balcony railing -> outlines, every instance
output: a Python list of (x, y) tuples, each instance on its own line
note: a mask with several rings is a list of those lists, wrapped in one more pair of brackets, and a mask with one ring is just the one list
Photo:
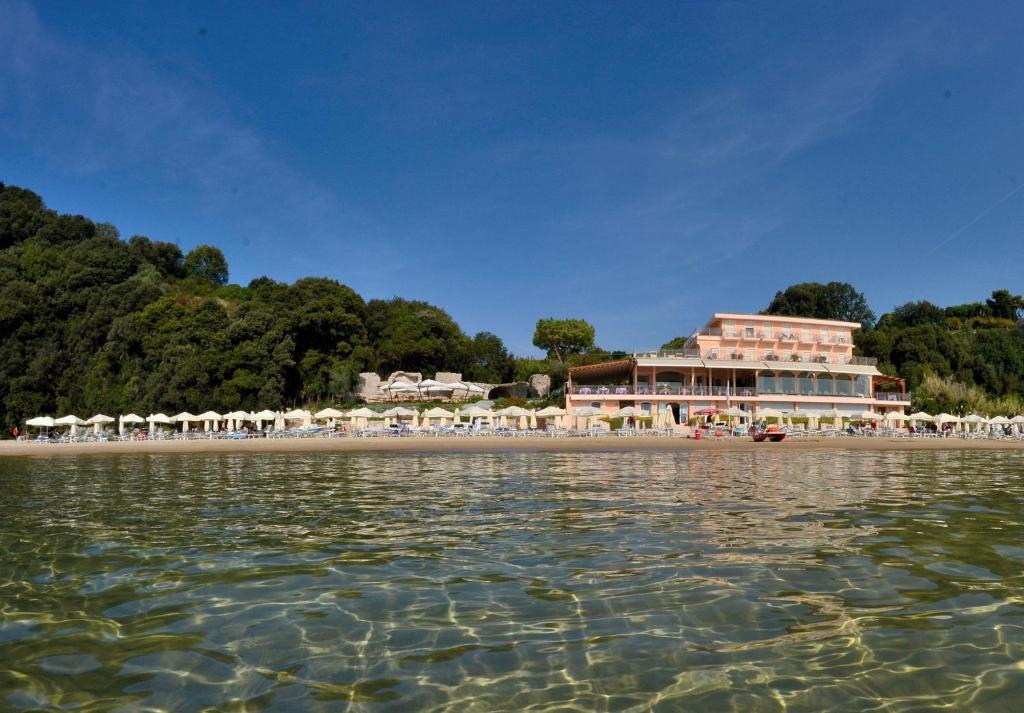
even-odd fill
[(700, 353), (699, 349), (662, 349), (640, 352), (633, 353), (634, 358), (700, 358)]
[(815, 396), (823, 398), (860, 398), (899, 403), (909, 403), (912, 398), (911, 392), (840, 393), (817, 393), (813, 390), (798, 385), (769, 388), (759, 388), (752, 386), (733, 386), (681, 385), (661, 384), (654, 388), (641, 384), (634, 388), (632, 385), (572, 385), (567, 388), (571, 395), (628, 397), (661, 396), (729, 397), (736, 398), (771, 396)]
[(875, 392), (874, 397), (877, 400), (891, 402), (910, 402), (912, 399), (912, 392)]

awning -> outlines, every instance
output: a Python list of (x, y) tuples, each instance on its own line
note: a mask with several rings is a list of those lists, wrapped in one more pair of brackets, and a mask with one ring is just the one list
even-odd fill
[(843, 364), (827, 364), (828, 372), (839, 374), (852, 374), (861, 375), (882, 376), (881, 372), (875, 366), (869, 365)]
[(765, 362), (753, 360), (731, 360), (733, 359), (722, 360), (702, 359), (701, 361), (704, 367), (716, 369), (731, 369), (754, 370), (761, 370), (769, 368)]
[(795, 362), (791, 361), (789, 362), (774, 362), (766, 364), (767, 369), (776, 372), (798, 372), (825, 373), (830, 372), (829, 365), (819, 362), (803, 362), (805, 361)]
[(599, 380), (603, 381), (624, 379), (629, 376), (635, 363), (633, 358), (625, 359), (569, 368), (569, 377), (572, 382)]

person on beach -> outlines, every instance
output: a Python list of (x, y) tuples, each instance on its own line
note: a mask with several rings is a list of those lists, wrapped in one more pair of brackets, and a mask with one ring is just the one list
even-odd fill
[(19, 440), (19, 429), (17, 425), (15, 425), (12, 429), (12, 434), (14, 438), (15, 441)]

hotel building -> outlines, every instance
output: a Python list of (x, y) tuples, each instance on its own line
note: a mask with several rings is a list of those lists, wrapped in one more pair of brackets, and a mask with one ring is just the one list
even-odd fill
[(663, 408), (671, 408), (677, 424), (684, 422), (701, 409), (738, 407), (756, 418), (759, 410), (769, 408), (799, 416), (801, 411), (810, 414), (834, 409), (853, 415), (867, 410), (882, 413), (892, 410), (904, 411), (911, 399), (902, 379), (886, 376), (877, 369), (875, 359), (853, 356), (853, 331), (860, 328), (860, 323), (780, 316), (716, 313), (710, 321), (688, 338), (683, 349), (634, 353), (630, 358), (570, 369), (566, 389), (567, 411), (590, 405), (610, 414), (623, 406), (634, 406), (655, 416)]

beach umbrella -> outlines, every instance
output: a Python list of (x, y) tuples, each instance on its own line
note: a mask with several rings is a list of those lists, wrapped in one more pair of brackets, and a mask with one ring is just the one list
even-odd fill
[(326, 419), (329, 428), (334, 428), (336, 419), (344, 418), (345, 413), (333, 408), (326, 408), (319, 411), (313, 415), (313, 419), (322, 420)]
[(593, 418), (601, 414), (601, 411), (594, 407), (587, 406), (574, 409), (571, 415), (577, 419), (577, 426), (578, 424), (578, 419), (582, 418), (586, 419), (586, 424), (585, 428), (590, 428)]
[(981, 428), (981, 424), (989, 422), (987, 419), (977, 414), (972, 413), (962, 418), (961, 421), (964, 424), (975, 424), (975, 430), (980, 432)]
[(884, 416), (885, 421), (895, 421), (902, 422), (908, 419), (908, 416), (901, 411), (888, 411)]
[(435, 407), (428, 410), (423, 414), (425, 426), (429, 426), (431, 420), (437, 420), (442, 423), (447, 420), (456, 418), (457, 414), (440, 407)]
[(672, 429), (676, 426), (674, 412), (668, 404), (664, 404), (664, 415), (663, 428), (668, 429)]
[(960, 419), (953, 415), (944, 412), (935, 416), (935, 421), (940, 424), (945, 423), (959, 423)]
[(909, 417), (912, 422), (920, 421), (925, 422), (935, 422), (935, 417), (925, 412), (914, 412)]
[(469, 418), (471, 425), (474, 421), (474, 419), (487, 419), (488, 425), (493, 427), (494, 412), (488, 409), (485, 409), (478, 406), (470, 406), (461, 413)]
[(867, 421), (874, 421), (882, 419), (882, 415), (869, 409), (858, 413), (857, 416), (860, 420)]
[(548, 406), (536, 412), (536, 416), (548, 419), (555, 419), (555, 425), (560, 427), (562, 419), (567, 413), (564, 409), (554, 406)]
[(399, 394), (420, 394), (419, 390), (416, 385), (408, 381), (402, 380), (397, 380), (385, 387), (392, 396)]
[(244, 411), (233, 411), (223, 415), (227, 422), (228, 429), (234, 431), (239, 427), (241, 422), (246, 421), (254, 420), (251, 414)]
[(85, 421), (74, 415), (68, 415), (54, 420), (54, 426), (68, 426), (70, 435), (75, 435), (78, 427), (87, 425)]
[(55, 427), (55, 422), (52, 417), (44, 416), (30, 418), (25, 422), (27, 426), (43, 429), (49, 429)]
[(420, 390), (428, 393), (437, 394), (451, 393), (455, 390), (452, 384), (439, 382), (433, 379), (428, 379), (421, 381), (418, 385)]
[(140, 424), (145, 422), (145, 420), (139, 416), (133, 413), (128, 413), (130, 414), (120, 416), (118, 420), (118, 433), (123, 435), (125, 428), (125, 424)]
[(274, 423), (278, 418), (278, 412), (271, 410), (265, 409), (253, 414), (252, 415), (252, 419), (255, 423), (258, 430), (262, 430), (264, 422)]
[(189, 431), (189, 422), (199, 421), (198, 417), (188, 412), (182, 412), (172, 417), (172, 420), (182, 424), (182, 433)]
[(224, 416), (216, 412), (208, 411), (197, 416), (196, 420), (204, 423), (204, 431), (208, 432), (212, 430), (215, 430), (213, 426), (223, 419), (224, 421)]
[(111, 423), (115, 421), (114, 418), (101, 414), (97, 414), (86, 420), (86, 424), (90, 424), (94, 426), (94, 433), (99, 434), (103, 425)]
[(614, 417), (618, 417), (622, 418), (629, 417), (636, 417), (642, 415), (641, 411), (635, 407), (630, 406), (620, 408), (611, 415)]
[(460, 414), (460, 410), (456, 408), (453, 414), (453, 425), (459, 424), (461, 423)]
[(369, 419), (378, 419), (384, 417), (379, 413), (366, 407), (361, 407), (348, 413), (351, 425), (355, 428), (365, 428)]
[(758, 416), (765, 419), (769, 418), (773, 418), (777, 419), (781, 421), (784, 416), (783, 412), (772, 408), (763, 408), (765, 409), (760, 409), (757, 413)]
[(411, 428), (415, 429), (419, 428), (419, 420), (420, 416), (419, 411), (415, 411), (412, 417)]
[(1017, 424), (1019, 425), (1024, 424), (1024, 415), (1016, 415), (1008, 421), (1012, 424)]
[(530, 410), (529, 421), (529, 428), (532, 430), (536, 430), (538, 425), (537, 421), (536, 410)]
[(1003, 426), (1008, 425), (1012, 422), (1007, 417), (1000, 415), (988, 420), (989, 427), (996, 426)]
[(293, 409), (281, 415), (281, 418), (287, 421), (301, 421), (302, 428), (306, 429), (311, 428), (313, 416), (308, 410), (300, 409)]
[(172, 422), (171, 418), (161, 412), (156, 414), (152, 414), (146, 417), (150, 433), (154, 433), (156, 424), (167, 425), (171, 424)]

